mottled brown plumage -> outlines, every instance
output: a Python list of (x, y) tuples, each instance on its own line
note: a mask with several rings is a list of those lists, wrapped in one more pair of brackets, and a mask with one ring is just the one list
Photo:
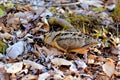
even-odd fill
[(46, 43), (54, 47), (55, 47), (64, 52), (75, 52), (80, 54), (84, 54), (87, 53), (88, 49), (92, 46), (96, 45), (97, 44), (97, 40), (92, 37), (88, 35), (83, 34), (80, 32), (66, 32), (60, 31), (58, 32), (51, 32), (46, 34), (44, 39), (45, 43)]

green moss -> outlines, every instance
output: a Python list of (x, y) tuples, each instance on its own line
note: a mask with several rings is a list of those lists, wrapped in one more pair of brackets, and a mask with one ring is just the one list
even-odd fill
[(68, 14), (68, 17), (65, 19), (68, 21), (78, 30), (79, 30), (85, 33), (89, 33), (88, 34), (92, 32), (94, 30), (92, 29), (97, 29), (98, 30), (102, 28), (100, 28), (101, 26), (99, 19), (98, 19), (94, 17), (86, 17), (82, 15)]
[(120, 3), (119, 1), (116, 5), (116, 7), (114, 11), (113, 11), (111, 15), (113, 18), (115, 22), (119, 22), (120, 24)]
[(92, 8), (92, 10), (98, 13), (105, 11), (106, 9), (102, 7), (97, 7), (99, 8)]
[(54, 7), (51, 7), (50, 11), (52, 12), (56, 12), (58, 10)]

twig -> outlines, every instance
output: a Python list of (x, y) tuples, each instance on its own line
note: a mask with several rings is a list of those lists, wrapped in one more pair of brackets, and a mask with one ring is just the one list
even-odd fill
[[(54, 7), (65, 6), (76, 5), (82, 3), (80, 2), (73, 2), (75, 3), (70, 3), (62, 4), (58, 4), (46, 5), (36, 5), (32, 4), (31, 6), (44, 7)], [(27, 3), (19, 3), (23, 5)], [(19, 2), (15, 2), (13, 3), (17, 3)]]

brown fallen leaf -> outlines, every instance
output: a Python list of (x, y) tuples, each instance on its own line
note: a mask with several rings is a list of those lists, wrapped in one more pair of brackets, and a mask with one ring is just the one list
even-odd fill
[(115, 65), (113, 60), (109, 58), (108, 58), (106, 62), (104, 62), (106, 63), (102, 65), (103, 70), (107, 75), (107, 76), (111, 77), (115, 72)]
[(102, 73), (98, 74), (98, 76), (94, 79), (97, 80), (110, 80), (110, 78), (106, 75)]
[(1, 62), (0, 63), (0, 80), (9, 80), (9, 77), (7, 73), (6, 72), (5, 67), (4, 69), (5, 64)]
[(52, 64), (54, 64), (56, 66), (61, 66), (62, 65), (69, 66), (73, 65), (71, 64), (73, 63), (65, 59), (61, 58), (55, 58), (51, 60)]
[(69, 75), (70, 76), (66, 76), (64, 80), (73, 80), (73, 76)]
[(115, 74), (116, 76), (120, 76), (120, 62), (119, 60), (116, 66), (116, 70)]
[(9, 64), (11, 63), (5, 65), (5, 69), (7, 73), (16, 73), (22, 70), (23, 64), (23, 62), (16, 62), (18, 63), (15, 63), (11, 64), (13, 63)]
[(35, 75), (28, 74), (24, 76), (21, 80), (38, 80), (38, 77)]
[(39, 76), (38, 80), (45, 80), (51, 75), (47, 72), (44, 72), (46, 73), (39, 74)]
[(14, 36), (9, 33), (5, 32), (6, 33), (0, 33), (0, 37), (4, 38), (8, 40), (9, 40), (14, 37)]
[(6, 53), (7, 51), (7, 56), (13, 59), (17, 58), (17, 57), (23, 53), (25, 45), (25, 42), (21, 41), (20, 41), (16, 43), (8, 48), (7, 47)]
[(40, 70), (44, 68), (44, 66), (35, 62), (28, 60), (23, 60), (23, 63), (31, 66), (33, 70), (34, 69), (39, 69)]
[(6, 27), (5, 26), (1, 21), (0, 23), (0, 31), (5, 32), (10, 32), (10, 29)]

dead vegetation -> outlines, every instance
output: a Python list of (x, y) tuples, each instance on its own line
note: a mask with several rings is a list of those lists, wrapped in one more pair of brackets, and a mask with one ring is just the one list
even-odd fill
[(0, 80), (52, 80), (50, 79), (57, 80), (118, 80), (120, 76), (120, 48), (119, 21), (120, 23), (119, 12), (120, 12), (119, 3), (115, 4), (114, 0), (83, 0), (85, 1), (79, 0), (64, 0), (66, 1), (60, 0), (56, 1), (42, 0), (38, 0), (38, 2), (35, 0), (19, 0), (17, 2), (13, 0), (13, 2), (9, 1), (6, 2), (0, 1), (0, 59)]

